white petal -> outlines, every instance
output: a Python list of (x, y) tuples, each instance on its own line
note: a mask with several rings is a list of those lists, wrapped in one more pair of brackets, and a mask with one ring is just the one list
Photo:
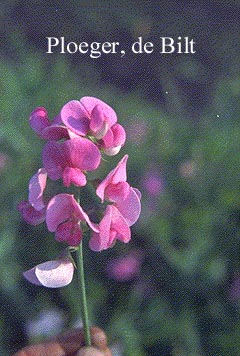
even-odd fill
[(69, 284), (72, 280), (74, 271), (74, 267), (71, 261), (67, 258), (62, 259), (44, 262), (29, 270), (23, 273), (24, 277), (30, 282), (37, 285), (40, 285), (51, 288), (57, 288), (65, 286)]

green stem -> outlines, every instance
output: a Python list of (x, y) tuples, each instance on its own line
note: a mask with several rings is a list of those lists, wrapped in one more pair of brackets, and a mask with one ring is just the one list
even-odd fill
[(85, 284), (84, 272), (83, 259), (83, 249), (82, 242), (81, 242), (77, 251), (77, 261), (78, 269), (77, 267), (79, 281), (80, 289), (80, 296), (81, 302), (82, 316), (84, 331), (85, 342), (86, 346), (91, 346), (91, 339), (90, 332), (88, 315), (87, 302)]

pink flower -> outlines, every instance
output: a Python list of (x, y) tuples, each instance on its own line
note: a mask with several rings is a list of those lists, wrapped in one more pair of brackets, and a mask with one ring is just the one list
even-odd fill
[(96, 224), (92, 223), (87, 215), (76, 201), (73, 195), (62, 193), (64, 194), (59, 194), (53, 197), (48, 204), (46, 212), (46, 222), (49, 232), (55, 232), (55, 240), (60, 241), (66, 242), (69, 246), (78, 246), (81, 241), (82, 237), (82, 232), (80, 222), (86, 222), (92, 230), (97, 232), (99, 231)]
[(23, 201), (19, 203), (17, 207), (22, 216), (25, 221), (31, 225), (38, 225), (45, 221), (46, 210), (44, 207), (43, 209), (39, 211), (34, 208), (29, 202), (30, 201)]
[(53, 288), (57, 288), (65, 286), (69, 284), (72, 280), (74, 271), (74, 267), (72, 263), (69, 258), (65, 258), (57, 260), (49, 261), (40, 264), (31, 269), (24, 272), (23, 274), (26, 279), (33, 284), (46, 287)]
[(115, 280), (120, 282), (129, 281), (135, 278), (139, 275), (142, 262), (142, 254), (137, 251), (133, 251), (128, 254), (127, 255), (112, 259), (108, 264), (106, 270), (107, 273), (109, 277)]
[(66, 127), (73, 132), (78, 135), (83, 136), (89, 134), (99, 139), (103, 138), (110, 127), (111, 128), (117, 121), (117, 116), (114, 110), (108, 105), (99, 99), (92, 97), (84, 97), (79, 100), (81, 101), (73, 100), (69, 102), (64, 105), (61, 111), (61, 118)]
[(29, 195), (28, 200), (29, 202), (32, 206), (34, 208), (38, 211), (42, 210), (45, 206), (45, 204), (43, 200), (43, 193), (45, 189), (46, 185), (47, 175), (46, 171), (44, 168), (40, 168), (36, 174), (32, 176), (32, 177), (29, 182)]
[(36, 107), (30, 115), (29, 119), (31, 128), (36, 132), (38, 136), (44, 139), (53, 140), (58, 140), (64, 138), (69, 138), (68, 130), (62, 123), (60, 115), (56, 116), (50, 124), (50, 122), (48, 118), (48, 114), (46, 109), (43, 107)]
[(130, 229), (126, 221), (122, 215), (117, 208), (113, 205), (108, 205), (103, 218), (99, 224), (98, 229), (99, 227), (99, 232), (93, 232), (92, 236), (89, 243), (89, 247), (94, 251), (99, 251), (107, 249), (111, 247), (115, 244), (116, 240), (119, 240), (125, 243), (130, 242), (131, 234)]
[(41, 167), (35, 175), (33, 175), (29, 182), (29, 194), (28, 201), (23, 201), (18, 204), (18, 209), (26, 222), (32, 225), (37, 225), (41, 223), (45, 220), (46, 209), (46, 205), (43, 201), (43, 193), (46, 185), (47, 175), (45, 169)]
[(139, 217), (141, 209), (141, 205), (140, 201), (141, 197), (141, 193), (135, 188), (130, 187), (130, 186), (126, 181), (127, 177), (126, 172), (126, 164), (128, 159), (128, 155), (125, 155), (115, 168), (110, 172), (107, 176), (99, 185), (96, 190), (96, 194), (102, 201), (107, 200), (114, 203), (114, 205), (124, 217), (129, 226), (133, 225)]
[(106, 133), (105, 135), (100, 142), (100, 148), (103, 149), (104, 153), (107, 155), (112, 156), (117, 154), (125, 143), (126, 139), (126, 134), (124, 128), (119, 124), (114, 124)]
[(131, 238), (131, 232), (129, 227), (134, 224), (140, 215), (141, 205), (140, 201), (141, 195), (137, 189), (131, 187), (126, 181), (127, 177), (126, 172), (126, 165), (128, 157), (126, 154), (118, 164), (99, 185), (96, 190), (97, 196), (101, 199), (102, 203), (106, 200), (112, 202), (113, 204), (107, 206), (104, 216), (99, 224), (99, 232), (94, 232), (90, 240), (90, 248), (95, 251), (101, 251), (113, 246), (117, 239), (125, 243), (129, 242)]
[(121, 125), (117, 124), (117, 116), (114, 110), (104, 102), (94, 97), (83, 97), (80, 101), (74, 100), (65, 104), (61, 111), (61, 119), (68, 129), (70, 134), (71, 130), (76, 135), (84, 136), (87, 135), (93, 136), (98, 140), (100, 140), (99, 147), (103, 149), (106, 154), (111, 156), (117, 154), (126, 141), (126, 134), (124, 129)]
[(38, 225), (42, 223), (45, 219), (46, 211), (46, 206), (43, 200), (43, 193), (46, 186), (47, 174), (44, 168), (40, 168), (37, 173), (33, 175), (29, 182), (29, 190), (28, 201), (23, 201), (19, 203), (17, 207), (21, 214), (23, 218), (28, 224), (33, 225)]
[(86, 178), (83, 171), (90, 171), (95, 170), (99, 166), (101, 159), (101, 155), (96, 145), (86, 138), (78, 137), (80, 138), (75, 138), (61, 142), (50, 141), (44, 146), (43, 153), (43, 164), (49, 177), (53, 180), (61, 178), (63, 179), (63, 184), (68, 187), (72, 184), (79, 186), (84, 186), (86, 183)]

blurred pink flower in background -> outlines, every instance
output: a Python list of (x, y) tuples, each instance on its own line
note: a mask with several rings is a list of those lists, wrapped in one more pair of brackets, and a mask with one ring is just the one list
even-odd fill
[(160, 173), (155, 170), (149, 170), (142, 178), (142, 185), (145, 192), (152, 197), (158, 197), (164, 190), (164, 184), (163, 179), (160, 174)]
[(119, 282), (122, 282), (129, 281), (139, 276), (143, 259), (143, 255), (142, 251), (138, 250), (135, 250), (130, 252), (126, 255), (111, 259), (106, 268), (106, 272), (109, 278), (113, 279)]

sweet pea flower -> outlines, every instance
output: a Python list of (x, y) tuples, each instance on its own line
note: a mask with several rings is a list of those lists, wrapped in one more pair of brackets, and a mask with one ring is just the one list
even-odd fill
[(37, 211), (41, 211), (45, 206), (45, 204), (43, 200), (43, 193), (45, 189), (46, 185), (47, 177), (47, 173), (45, 169), (44, 168), (40, 168), (36, 174), (32, 176), (29, 182), (29, 193), (28, 200), (32, 207), (36, 209)]
[(72, 263), (69, 258), (61, 258), (61, 259), (49, 261), (39, 264), (31, 269), (24, 272), (23, 274), (26, 279), (33, 284), (46, 287), (53, 288), (57, 288), (65, 286), (69, 284), (72, 280), (74, 271), (74, 267)]
[(131, 232), (129, 227), (135, 223), (140, 215), (141, 205), (140, 201), (141, 195), (137, 189), (131, 187), (126, 181), (127, 177), (126, 172), (126, 166), (128, 155), (125, 155), (118, 164), (99, 185), (96, 190), (97, 196), (101, 199), (102, 203), (106, 200), (114, 204), (108, 205), (102, 219), (99, 224), (99, 232), (93, 232), (89, 245), (92, 250), (97, 251), (104, 250), (113, 246), (117, 239), (125, 243), (129, 242), (131, 238)]
[(64, 105), (61, 111), (61, 121), (65, 124), (67, 128), (76, 134), (82, 136), (86, 136), (88, 133), (98, 139), (103, 138), (110, 127), (111, 128), (117, 121), (117, 116), (115, 112), (111, 107), (101, 100), (94, 97), (84, 97), (79, 100), (81, 101), (73, 100), (69, 102)]
[(141, 205), (140, 201), (141, 197), (141, 193), (135, 188), (130, 187), (130, 185), (126, 182), (127, 178), (126, 169), (126, 164), (128, 159), (128, 155), (125, 155), (122, 159), (117, 165), (107, 176), (99, 185), (96, 190), (97, 196), (101, 199), (102, 203), (106, 200), (114, 203), (114, 205), (124, 217), (129, 226), (133, 225), (139, 217), (141, 209)]
[(113, 156), (117, 154), (125, 143), (126, 139), (126, 134), (124, 128), (119, 124), (114, 124), (106, 133), (105, 135), (100, 142), (100, 148), (103, 149), (104, 153), (109, 156)]
[(69, 138), (69, 134), (68, 129), (63, 125), (60, 114), (56, 116), (50, 124), (50, 122), (48, 118), (48, 114), (47, 110), (43, 107), (37, 107), (31, 112), (29, 120), (31, 128), (35, 131), (38, 136), (44, 139), (51, 140), (59, 140), (63, 138)]
[(100, 222), (98, 227), (100, 232), (93, 232), (89, 243), (89, 247), (94, 251), (101, 251), (109, 248), (113, 246), (117, 240), (119, 240), (125, 243), (129, 242), (131, 238), (131, 232), (128, 224), (122, 215), (117, 208), (113, 205), (108, 205), (105, 212), (104, 216)]
[(46, 186), (47, 174), (44, 168), (40, 168), (37, 173), (33, 175), (29, 182), (29, 192), (28, 201), (23, 201), (18, 204), (18, 209), (26, 222), (32, 225), (37, 225), (41, 223), (45, 220), (46, 206), (43, 200), (43, 193)]
[(92, 223), (87, 215), (80, 206), (75, 199), (73, 195), (63, 193), (55, 196), (49, 201), (46, 212), (46, 221), (47, 227), (50, 232), (55, 232), (55, 240), (65, 242), (71, 246), (78, 246), (82, 239), (82, 232), (80, 222), (86, 222), (93, 231), (98, 232), (99, 230), (96, 224)]
[(72, 184), (78, 186), (82, 186), (86, 185), (86, 177), (83, 171), (91, 171), (97, 169), (101, 160), (101, 155), (96, 145), (86, 138), (79, 137), (77, 138), (73, 138), (60, 143), (55, 141), (48, 141), (44, 147), (42, 158), (44, 167), (50, 179), (55, 180), (62, 178), (64, 186), (68, 187)]
[(28, 224), (33, 225), (35, 226), (40, 224), (45, 221), (46, 210), (44, 207), (43, 209), (39, 211), (34, 208), (29, 202), (30, 201), (23, 201), (18, 204), (17, 208), (21, 214), (23, 218)]

